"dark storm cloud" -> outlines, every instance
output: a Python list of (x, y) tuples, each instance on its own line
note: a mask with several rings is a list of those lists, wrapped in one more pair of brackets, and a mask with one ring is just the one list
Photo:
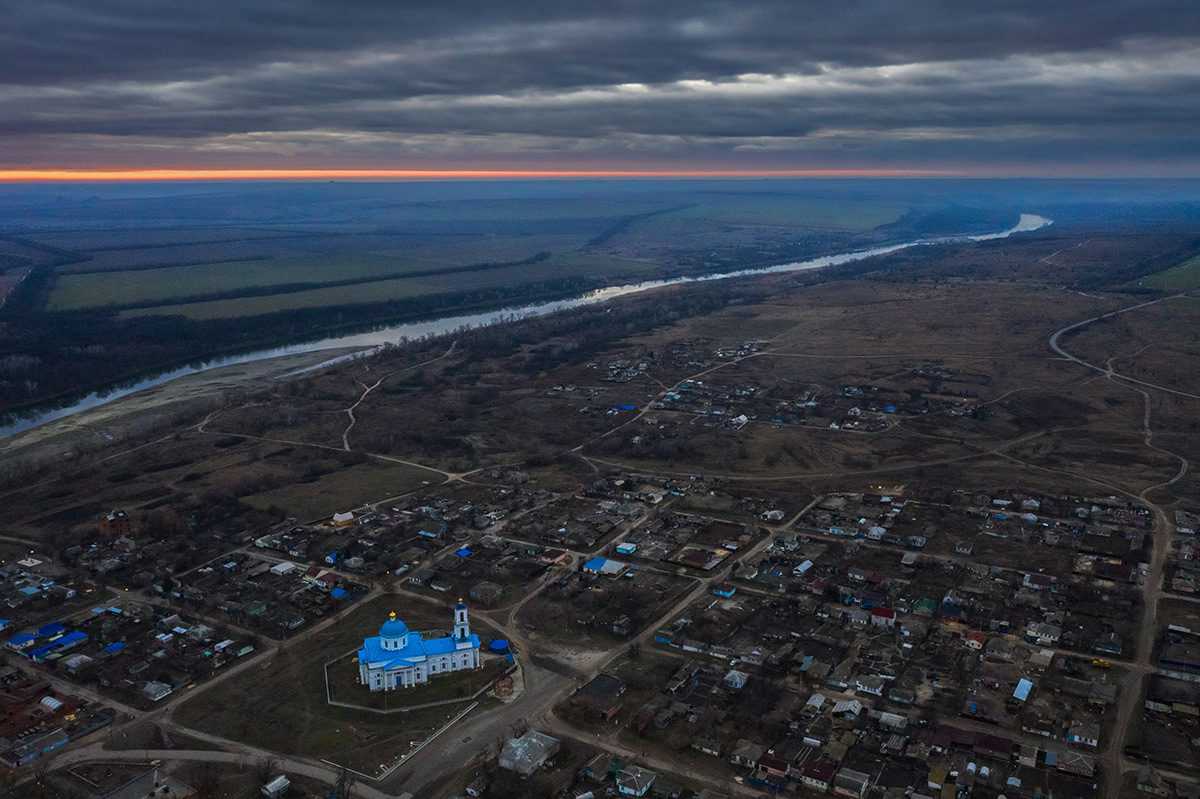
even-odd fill
[(307, 163), (333, 163), (348, 153), (402, 166), (411, 158), (465, 157), (480, 162), (512, 152), (567, 163), (581, 152), (616, 160), (630, 152), (710, 158), (775, 157), (784, 169), (796, 158), (935, 161), (950, 151), (960, 158), (1044, 159), (1050, 150), (1070, 159), (1133, 150), (1196, 162), (1194, 132), (1200, 113), (1200, 5), (1100, 1), (1005, 2), (977, 12), (961, 2), (872, 0), (831, 4), (807, 2), (545, 3), (244, 0), (169, 5), (158, 0), (0, 2), (0, 158), (10, 163), (50, 163), (92, 152), (96, 164), (199, 155), (242, 163), (247, 159), (303, 157)]

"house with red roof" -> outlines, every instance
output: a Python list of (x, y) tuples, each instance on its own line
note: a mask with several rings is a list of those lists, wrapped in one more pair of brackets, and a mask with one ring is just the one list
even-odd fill
[(879, 627), (890, 628), (894, 627), (896, 619), (896, 612), (893, 608), (878, 606), (871, 609), (871, 618), (870, 622), (872, 626)]

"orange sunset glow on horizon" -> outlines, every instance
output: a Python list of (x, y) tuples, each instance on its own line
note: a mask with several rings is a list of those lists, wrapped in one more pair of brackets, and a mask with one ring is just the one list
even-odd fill
[(800, 170), (462, 170), (343, 169), (237, 169), (46, 169), (0, 170), (0, 182), (47, 182), (211, 180), (378, 179), (541, 179), (586, 178), (684, 178), (827, 177), (953, 177), (962, 174), (954, 171), (913, 169), (822, 169)]

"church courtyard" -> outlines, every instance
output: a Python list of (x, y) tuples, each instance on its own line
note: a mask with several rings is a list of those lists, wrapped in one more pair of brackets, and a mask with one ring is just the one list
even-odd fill
[[(410, 712), (385, 715), (327, 704), (324, 664), (335, 657), (344, 660), (351, 689), (358, 672), (354, 651), (379, 630), (381, 622), (394, 610), (404, 613), (409, 625), (418, 630), (450, 630), (454, 602), (438, 605), (396, 595), (370, 598), (327, 627), (296, 642), (286, 642), (280, 650), (178, 706), (174, 719), (196, 729), (267, 749), (345, 764), (353, 768), (374, 769), (382, 763), (389, 763), (440, 727), (457, 706), (439, 706)], [(405, 691), (371, 693), (363, 687), (361, 694), (378, 698), (382, 708), (382, 694), (388, 694), (390, 701), (405, 701), (423, 686)], [(470, 671), (481, 686), (490, 669)], [(485, 641), (494, 633), (476, 621), (480, 637)], [(482, 696), (479, 711), (495, 700)], [(455, 693), (458, 686), (450, 685), (444, 690)]]

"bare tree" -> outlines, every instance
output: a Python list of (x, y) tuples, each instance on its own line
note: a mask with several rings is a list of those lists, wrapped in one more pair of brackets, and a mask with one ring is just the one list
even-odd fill
[(197, 799), (216, 799), (221, 785), (221, 769), (215, 762), (201, 761), (191, 765), (188, 772), (188, 778), (195, 789)]
[(259, 759), (255, 762), (254, 771), (254, 775), (261, 783), (265, 784), (273, 778), (277, 769), (277, 762), (274, 757), (267, 756)]
[(335, 793), (335, 799), (348, 799), (356, 781), (353, 775), (346, 766), (342, 766), (339, 773), (334, 789)]

